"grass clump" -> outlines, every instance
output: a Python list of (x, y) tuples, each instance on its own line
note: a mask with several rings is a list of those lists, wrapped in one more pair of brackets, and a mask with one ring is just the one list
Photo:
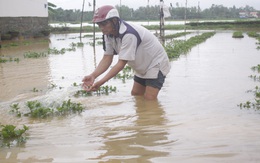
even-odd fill
[(237, 31), (233, 32), (233, 33), (232, 37), (235, 38), (244, 38), (243, 32), (241, 31)]
[(255, 38), (260, 37), (260, 33), (259, 35), (258, 33), (254, 31), (250, 31), (246, 33), (248, 34), (247, 35), (250, 37), (251, 37)]

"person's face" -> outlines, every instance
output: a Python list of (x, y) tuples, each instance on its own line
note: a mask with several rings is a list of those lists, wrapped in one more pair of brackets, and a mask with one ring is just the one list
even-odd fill
[(114, 31), (113, 26), (111, 20), (105, 20), (105, 21), (97, 23), (97, 24), (101, 30), (104, 35), (108, 35), (113, 34)]

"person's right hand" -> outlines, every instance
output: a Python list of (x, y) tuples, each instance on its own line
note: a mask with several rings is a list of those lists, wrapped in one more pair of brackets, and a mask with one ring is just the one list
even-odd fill
[(95, 80), (94, 76), (90, 75), (86, 76), (85, 76), (82, 81), (83, 82), (82, 86), (84, 90), (89, 91), (90, 91), (93, 84)]

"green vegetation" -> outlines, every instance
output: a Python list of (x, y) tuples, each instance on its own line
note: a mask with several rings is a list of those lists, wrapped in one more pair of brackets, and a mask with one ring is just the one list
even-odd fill
[(110, 86), (106, 85), (105, 86), (101, 86), (97, 91), (88, 92), (84, 90), (78, 90), (74, 95), (74, 97), (78, 98), (79, 97), (86, 97), (96, 95), (98, 96), (103, 95), (107, 95), (113, 92), (116, 92), (117, 90), (118, 89), (114, 86)]
[(20, 107), (19, 108), (19, 103), (15, 103), (10, 106), (11, 107), (11, 111), (9, 112), (16, 114), (17, 117), (21, 117), (22, 113), (19, 111)]
[(247, 92), (252, 92), (254, 95), (254, 101), (247, 101), (244, 103), (240, 103), (238, 106), (241, 108), (245, 108), (249, 109), (252, 108), (250, 109), (260, 110), (260, 89), (257, 85), (254, 90), (251, 90)]
[[(260, 20), (244, 20), (234, 21), (230, 21), (226, 20), (228, 21), (217, 21), (211, 22), (213, 21), (206, 22), (208, 21), (200, 22), (194, 22), (186, 23), (186, 25), (182, 25), (178, 24), (179, 25), (165, 25), (164, 28), (166, 30), (184, 30), (182, 29), (191, 30), (238, 30), (255, 31), (259, 31), (260, 33)], [(77, 27), (51, 27), (51, 32), (56, 33), (68, 33), (79, 32), (81, 28)], [(161, 26), (157, 25), (144, 25), (144, 27), (150, 30), (159, 30)], [(83, 28), (84, 32), (93, 32), (93, 27), (89, 26)], [(100, 28), (95, 28), (96, 32), (100, 32)]]
[[(254, 86), (256, 87), (252, 90), (247, 91), (247, 92), (252, 93), (253, 93), (254, 96), (254, 100), (252, 101), (247, 101), (244, 103), (240, 103), (238, 106), (241, 108), (245, 108), (249, 109), (251, 108), (256, 110), (260, 110), (260, 87), (258, 86)], [(253, 71), (258, 73), (259, 75), (260, 71), (260, 64), (256, 65), (258, 66), (254, 66), (250, 69)], [(256, 81), (260, 82), (260, 76), (254, 75), (248, 76), (251, 78), (255, 81)]]
[(260, 37), (260, 33), (259, 35), (258, 33), (254, 31), (251, 31), (247, 32), (247, 35), (250, 37), (256, 38)]
[(36, 100), (34, 101), (28, 101), (27, 100), (26, 105), (29, 110), (29, 112), (25, 113), (20, 111), (20, 108), (18, 103), (14, 104), (11, 105), (11, 113), (17, 114), (16, 115), (17, 117), (26, 116), (33, 118), (44, 118), (56, 116), (61, 116), (68, 115), (72, 113), (80, 113), (82, 112), (84, 108), (83, 108), (82, 104), (78, 103), (72, 103), (70, 98), (69, 100), (61, 102), (63, 103), (57, 106), (58, 107), (52, 106), (45, 106), (40, 102)]
[[(239, 12), (243, 11), (248, 12), (252, 12), (257, 10), (252, 7), (248, 6), (238, 6), (226, 7), (222, 5), (216, 5), (214, 4), (209, 8), (202, 10), (196, 6), (188, 6), (187, 9), (182, 5), (178, 3), (172, 3), (172, 5), (169, 9), (170, 13), (171, 13), (172, 17), (167, 18), (167, 20), (185, 20), (185, 11), (187, 20), (200, 20), (202, 19), (207, 20), (212, 19), (216, 20), (227, 19), (235, 19), (239, 18)], [(124, 5), (123, 0), (121, 6), (117, 5), (116, 7), (120, 13), (120, 17), (125, 20), (130, 21), (151, 20), (149, 21), (158, 20), (159, 8), (161, 7), (158, 5), (151, 4), (148, 6), (141, 6), (136, 9), (130, 8)], [(81, 17), (78, 15), (81, 15), (81, 9), (73, 10), (65, 10), (56, 6), (59, 8), (51, 10), (53, 11), (49, 15), (49, 22), (72, 22), (77, 23), (81, 22)], [(83, 14), (83, 21), (91, 23), (93, 16), (93, 11), (85, 11)]]
[(256, 65), (258, 66), (254, 66), (251, 68), (252, 70), (257, 72), (260, 73), (260, 64)]
[(170, 59), (174, 58), (178, 58), (181, 54), (185, 54), (189, 52), (191, 48), (203, 42), (214, 35), (215, 35), (215, 32), (207, 32), (193, 37), (192, 37), (186, 41), (184, 40), (175, 40), (168, 43), (165, 47), (166, 53), (167, 51), (168, 56)]
[(25, 52), (24, 54), (24, 58), (35, 58), (46, 57), (47, 55), (47, 53), (43, 52), (32, 52), (28, 51), (30, 52)]
[(133, 77), (133, 71), (131, 67), (129, 66), (125, 66), (123, 70), (118, 73), (114, 78), (115, 79), (121, 79), (124, 83), (126, 79), (132, 79)]
[(260, 37), (256, 38), (258, 39), (258, 43), (255, 44), (258, 44), (257, 49), (260, 50)]
[(19, 58), (15, 58), (9, 57), (9, 58), (2, 56), (0, 56), (0, 63), (13, 62), (17, 62), (17, 63), (21, 60)]
[(82, 43), (71, 43), (70, 46), (70, 48), (63, 48), (59, 50), (55, 48), (51, 49), (50, 47), (47, 52), (29, 52), (31, 51), (24, 53), (24, 58), (35, 58), (46, 57), (50, 55), (51, 54), (59, 55), (60, 54), (65, 54), (66, 51), (75, 51), (76, 49), (76, 47), (82, 47), (85, 45)]
[(237, 31), (233, 32), (233, 33), (232, 37), (235, 38), (244, 38), (243, 32), (241, 31)]
[(22, 129), (16, 129), (16, 126), (12, 125), (0, 125), (0, 146), (3, 147), (5, 146), (10, 147), (14, 145), (19, 145), (23, 143), (25, 143), (26, 139), (25, 133), (29, 128), (25, 125), (24, 124)]
[(255, 43), (258, 45), (257, 48), (259, 51), (260, 49), (260, 45), (259, 47), (260, 43), (260, 34), (254, 31), (249, 31), (251, 32), (247, 32), (247, 35), (250, 37), (257, 38), (255, 39), (259, 42)]

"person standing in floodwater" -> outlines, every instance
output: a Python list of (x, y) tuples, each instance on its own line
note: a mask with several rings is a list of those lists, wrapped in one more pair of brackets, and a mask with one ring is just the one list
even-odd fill
[[(157, 38), (147, 29), (141, 26), (128, 23), (121, 19), (120, 18), (117, 10), (114, 6), (105, 5), (96, 10), (93, 17), (93, 22), (97, 24), (103, 33), (103, 42), (104, 54), (96, 69), (90, 74), (84, 77), (82, 81), (83, 83), (83, 88), (87, 91), (94, 91), (110, 79), (117, 75), (125, 66), (127, 64), (135, 71), (134, 82), (131, 93), (134, 96), (144, 96), (145, 99), (150, 100), (156, 100), (159, 92), (162, 87), (166, 77), (170, 70), (170, 63), (166, 52)], [(110, 66), (113, 60), (113, 56), (117, 54), (118, 56), (118, 61), (103, 78), (95, 82), (95, 79), (107, 70)]]

